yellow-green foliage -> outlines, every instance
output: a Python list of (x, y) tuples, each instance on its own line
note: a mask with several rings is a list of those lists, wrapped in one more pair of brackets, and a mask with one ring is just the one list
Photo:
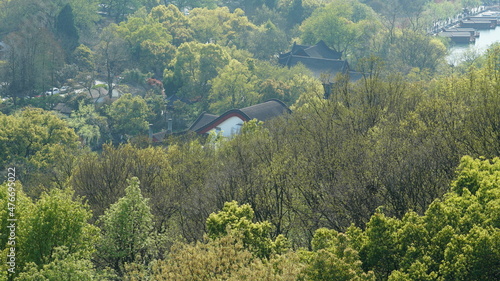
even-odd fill
[(250, 205), (246, 204), (239, 206), (236, 201), (224, 203), (224, 207), (220, 212), (210, 214), (207, 220), (207, 234), (209, 238), (216, 239), (231, 234), (241, 236), (244, 247), (257, 256), (262, 258), (267, 257), (276, 252), (280, 253), (285, 251), (287, 247), (287, 241), (283, 236), (279, 236), (274, 242), (270, 237), (271, 225), (268, 221), (253, 223), (254, 213)]
[(166, 260), (157, 262), (153, 267), (153, 276), (157, 281), (166, 280), (174, 280), (178, 281), (185, 280), (230, 280), (234, 281), (241, 280), (266, 280), (270, 281), (279, 280), (297, 280), (299, 274), (303, 266), (299, 261), (296, 253), (289, 253), (282, 255), (275, 255), (268, 259), (260, 259), (250, 252), (244, 244), (242, 235), (237, 233), (232, 233), (215, 239), (211, 239), (206, 242), (198, 242), (194, 244), (179, 244), (175, 245)]

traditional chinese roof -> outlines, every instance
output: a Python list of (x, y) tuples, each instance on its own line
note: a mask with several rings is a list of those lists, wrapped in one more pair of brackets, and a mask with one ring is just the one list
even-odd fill
[(349, 66), (347, 61), (341, 60), (342, 53), (331, 49), (322, 41), (313, 46), (309, 46), (294, 44), (291, 51), (280, 55), (278, 59), (279, 63), (285, 66), (292, 67), (300, 63), (313, 72), (313, 75), (318, 78), (323, 74), (334, 76), (338, 73), (345, 73), (349, 71)]
[(189, 131), (194, 131), (201, 134), (208, 132), (223, 122), (231, 117), (237, 116), (245, 122), (254, 119), (261, 121), (266, 121), (291, 111), (288, 106), (281, 101), (276, 99), (272, 99), (265, 102), (244, 108), (240, 109), (233, 109), (226, 112), (219, 116), (206, 113), (202, 113), (192, 125), (190, 126)]
[(209, 114), (205, 112), (203, 112), (195, 121), (190, 127), (189, 130), (192, 131), (196, 131), (204, 126), (217, 119), (219, 116), (211, 114)]

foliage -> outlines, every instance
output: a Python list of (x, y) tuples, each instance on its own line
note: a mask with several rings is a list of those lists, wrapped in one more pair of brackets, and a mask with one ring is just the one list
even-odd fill
[(208, 81), (216, 77), (219, 70), (229, 63), (230, 59), (227, 49), (215, 44), (203, 44), (195, 42), (182, 43), (177, 50), (174, 58), (170, 64), (171, 70), (165, 71), (164, 78), (169, 86), (177, 88), (179, 95), (191, 99), (203, 99), (210, 88)]
[(139, 186), (139, 180), (135, 177), (128, 181), (129, 185), (125, 190), (125, 196), (121, 198), (108, 209), (100, 219), (102, 226), (103, 234), (99, 249), (99, 255), (111, 266), (118, 272), (122, 274), (124, 264), (134, 262), (146, 262), (153, 242), (151, 234), (153, 227), (153, 216), (147, 199), (142, 196)]
[(375, 280), (375, 276), (372, 271), (365, 273), (361, 267), (361, 262), (359, 259), (358, 252), (351, 247), (350, 243), (350, 239), (347, 235), (323, 228), (316, 230), (312, 243), (313, 252), (306, 252), (302, 253), (307, 265), (304, 271), (305, 280)]
[(82, 102), (80, 102), (78, 111), (72, 113), (71, 117), (68, 121), (69, 126), (75, 128), (76, 132), (81, 138), (84, 144), (86, 144), (93, 148), (94, 148), (102, 144), (105, 137), (107, 126), (107, 119), (104, 117), (99, 115), (95, 110), (94, 105), (86, 105)]
[[(500, 152), (499, 46), (492, 46), (484, 57), (469, 53), (466, 62), (451, 68), (445, 63), (446, 42), (425, 34), (436, 20), (444, 20), (479, 2), (475, 1), (379, 0), (348, 1), (292, 0), (213, 1), (179, 0), (165, 6), (156, 0), (108, 0), (99, 5), (93, 0), (36, 1), (0, 0), (1, 68), (2, 113), (0, 117), (0, 161), (2, 166), (15, 167), (24, 190), (18, 189), (19, 280), (101, 280), (117, 278), (98, 271), (107, 265), (115, 268), (124, 280), (221, 280), (497, 280), (499, 275), (498, 165)], [(289, 104), (294, 112), (266, 122), (250, 121), (231, 139), (200, 137), (190, 133), (166, 136), (162, 143), (152, 143), (141, 137), (130, 139), (135, 144), (103, 144), (107, 141), (126, 142), (128, 137), (145, 133), (150, 122), (154, 131), (165, 127), (165, 113), (183, 125), (208, 109), (214, 114), (275, 98)], [(322, 40), (343, 54), (350, 64), (350, 76), (314, 78), (305, 67), (282, 68), (275, 64), (276, 55), (297, 39), (307, 45)], [(70, 97), (30, 98), (50, 88), (67, 85), (110, 90), (104, 104), (85, 105), (85, 91)], [(33, 106), (49, 110), (62, 101), (77, 109), (67, 121)], [(6, 229), (8, 188), (4, 183), (0, 197), (0, 224)], [(137, 219), (125, 208), (134, 193), (145, 220)], [(92, 225), (100, 216), (103, 228), (99, 254), (92, 256), (99, 230)], [(126, 94), (112, 104), (114, 87), (138, 92), (141, 97)], [(165, 95), (181, 99), (165, 107)], [(1, 265), (0, 279), (6, 279), (6, 263)], [(8, 238), (3, 231), (0, 239), (5, 247)], [(134, 225), (140, 232), (123, 231)], [(106, 82), (95, 87), (96, 79)], [(76, 191), (63, 189), (70, 184)], [(4, 257), (9, 249), (1, 248)]]
[(264, 60), (272, 61), (276, 59), (276, 55), (285, 51), (289, 44), (285, 33), (281, 30), (269, 19), (268, 21), (264, 23), (255, 30), (249, 35), (248, 45), (247, 49), (254, 54), (254, 58)]
[(78, 45), (79, 40), (79, 36), (75, 24), (73, 12), (71, 5), (67, 3), (58, 15), (56, 21), (56, 28), (59, 39), (61, 42), (61, 47), (66, 51), (68, 55), (72, 53)]
[(193, 9), (190, 13), (189, 19), (190, 25), (194, 32), (194, 37), (198, 42), (205, 43), (214, 43), (223, 46), (235, 46), (242, 49), (246, 44), (246, 37), (257, 27), (251, 23), (245, 15), (244, 11), (240, 9), (237, 9), (232, 12), (226, 7), (220, 7), (212, 10), (203, 8)]
[(26, 271), (22, 272), (16, 280), (27, 281), (46, 281), (51, 280), (55, 281), (59, 280), (72, 281), (111, 280), (115, 275), (106, 272), (98, 273), (94, 268), (94, 266), (89, 259), (82, 259), (74, 254), (70, 254), (67, 247), (62, 246), (55, 249), (52, 257), (53, 261), (48, 264), (45, 264), (40, 270), (34, 263), (30, 263)]
[(221, 114), (229, 109), (241, 108), (256, 104), (259, 99), (259, 95), (256, 91), (256, 79), (247, 66), (235, 60), (231, 60), (228, 65), (223, 68), (215, 78), (209, 81), (212, 86), (210, 90), (209, 99), (211, 100), (210, 111), (216, 114)]
[(164, 261), (160, 261), (155, 264), (153, 268), (153, 275), (156, 280), (257, 280), (297, 280), (298, 274), (303, 267), (298, 262), (297, 256), (292, 253), (284, 255), (272, 257), (269, 261), (256, 258), (245, 248), (237, 236), (232, 235), (228, 235), (203, 243), (199, 242), (193, 245), (187, 244), (178, 244), (174, 246), (168, 258)]
[(114, 133), (124, 136), (127, 135), (132, 136), (147, 132), (148, 124), (147, 120), (150, 114), (149, 109), (144, 99), (139, 96), (133, 96), (130, 94), (125, 94), (109, 106), (108, 114), (112, 123), (111, 127)]
[(25, 161), (21, 159), (28, 159), (33, 156), (38, 152), (50, 146), (57, 144), (75, 148), (77, 137), (72, 129), (68, 127), (67, 123), (55, 115), (54, 113), (34, 108), (27, 108), (17, 112), (13, 115), (8, 115), (0, 114), (0, 121), (2, 125), (0, 132), (0, 141), (2, 165), (5, 165), (10, 162)]
[(31, 245), (28, 247), (20, 247), (18, 254), (23, 260), (19, 263), (21, 270), (28, 262), (32, 262), (40, 267), (45, 264), (51, 263), (56, 257), (53, 255), (57, 247), (63, 246), (67, 247), (68, 254), (72, 254), (78, 259), (89, 259), (95, 250), (95, 245), (98, 239), (98, 227), (87, 223), (91, 216), (91, 212), (83, 202), (81, 198), (73, 198), (74, 192), (70, 189), (61, 190), (57, 189), (53, 189), (48, 193), (43, 193), (41, 197), (33, 206), (33, 210), (26, 219), (26, 227), (20, 230), (18, 234), (21, 245)]
[(251, 207), (245, 204), (240, 206), (234, 201), (225, 203), (223, 210), (218, 213), (212, 213), (207, 220), (207, 241), (190, 244), (177, 243), (165, 261), (159, 261), (153, 267), (153, 276), (158, 280), (191, 280), (195, 279), (206, 280), (218, 280), (222, 279), (231, 280), (296, 280), (303, 266), (299, 263), (298, 258), (294, 253), (283, 253), (286, 249), (286, 240), (281, 236), (274, 242), (268, 238), (269, 224), (265, 222), (259, 223), (252, 223), (253, 211)]
[(236, 201), (224, 203), (224, 207), (219, 213), (212, 213), (207, 220), (207, 234), (209, 238), (214, 239), (233, 233), (242, 235), (243, 245), (258, 257), (269, 257), (274, 252), (282, 253), (286, 248), (286, 239), (279, 237), (274, 242), (269, 238), (271, 229), (271, 225), (267, 222), (252, 223), (254, 213), (250, 205), (246, 204), (239, 206)]
[(362, 48), (362, 42), (369, 42), (374, 33), (373, 28), (377, 25), (373, 11), (368, 7), (355, 0), (350, 1), (334, 1), (324, 8), (319, 8), (307, 19), (301, 24), (301, 39), (306, 44), (314, 44), (322, 40), (333, 49), (346, 55), (352, 54), (355, 49)]
[(403, 66), (414, 67), (421, 69), (428, 69), (432, 71), (435, 71), (437, 67), (441, 64), (447, 52), (446, 47), (440, 39), (430, 38), (424, 34), (408, 31), (400, 36), (396, 36), (396, 52), (394, 55), (396, 63), (399, 59)]

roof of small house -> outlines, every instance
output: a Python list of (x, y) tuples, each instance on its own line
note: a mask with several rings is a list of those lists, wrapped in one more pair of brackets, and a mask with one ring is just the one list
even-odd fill
[(276, 99), (272, 99), (265, 102), (240, 109), (234, 109), (227, 111), (219, 116), (206, 113), (202, 113), (192, 125), (190, 126), (189, 131), (194, 131), (201, 134), (208, 132), (229, 118), (235, 116), (239, 117), (244, 121), (248, 121), (254, 119), (261, 121), (266, 121), (280, 115), (291, 112), (288, 106), (281, 101)]
[(73, 109), (68, 106), (64, 103), (57, 103), (53, 108), (54, 111), (57, 111), (63, 114), (70, 115), (72, 113)]

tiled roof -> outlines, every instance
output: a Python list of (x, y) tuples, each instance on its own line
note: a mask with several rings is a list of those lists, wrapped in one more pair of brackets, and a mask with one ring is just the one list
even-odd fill
[(290, 111), (286, 105), (282, 101), (275, 99), (271, 99), (271, 100), (258, 104), (244, 108), (240, 109), (240, 111), (246, 114), (249, 118), (249, 120), (256, 119), (260, 121), (266, 121), (270, 119), (281, 115)]
[(201, 114), (190, 127), (188, 130), (192, 131), (196, 131), (198, 130), (202, 127), (213, 121), (219, 117), (217, 115), (209, 114), (205, 112)]
[(344, 73), (348, 71), (348, 63), (341, 59), (342, 53), (331, 49), (322, 41), (313, 46), (307, 46), (294, 44), (291, 51), (284, 54), (280, 54), (278, 61), (281, 64), (290, 67), (292, 67), (300, 63), (312, 71), (315, 77), (320, 78), (322, 74), (326, 74), (330, 76), (334, 76), (338, 73)]
[(220, 116), (204, 113), (201, 114), (194, 123), (190, 126), (189, 131), (194, 131), (199, 133), (203, 133), (214, 128), (228, 118), (236, 115), (247, 121), (254, 119), (261, 121), (265, 121), (281, 115), (290, 112), (288, 106), (281, 101), (276, 99), (272, 99), (265, 102), (240, 109), (234, 109), (227, 111)]

